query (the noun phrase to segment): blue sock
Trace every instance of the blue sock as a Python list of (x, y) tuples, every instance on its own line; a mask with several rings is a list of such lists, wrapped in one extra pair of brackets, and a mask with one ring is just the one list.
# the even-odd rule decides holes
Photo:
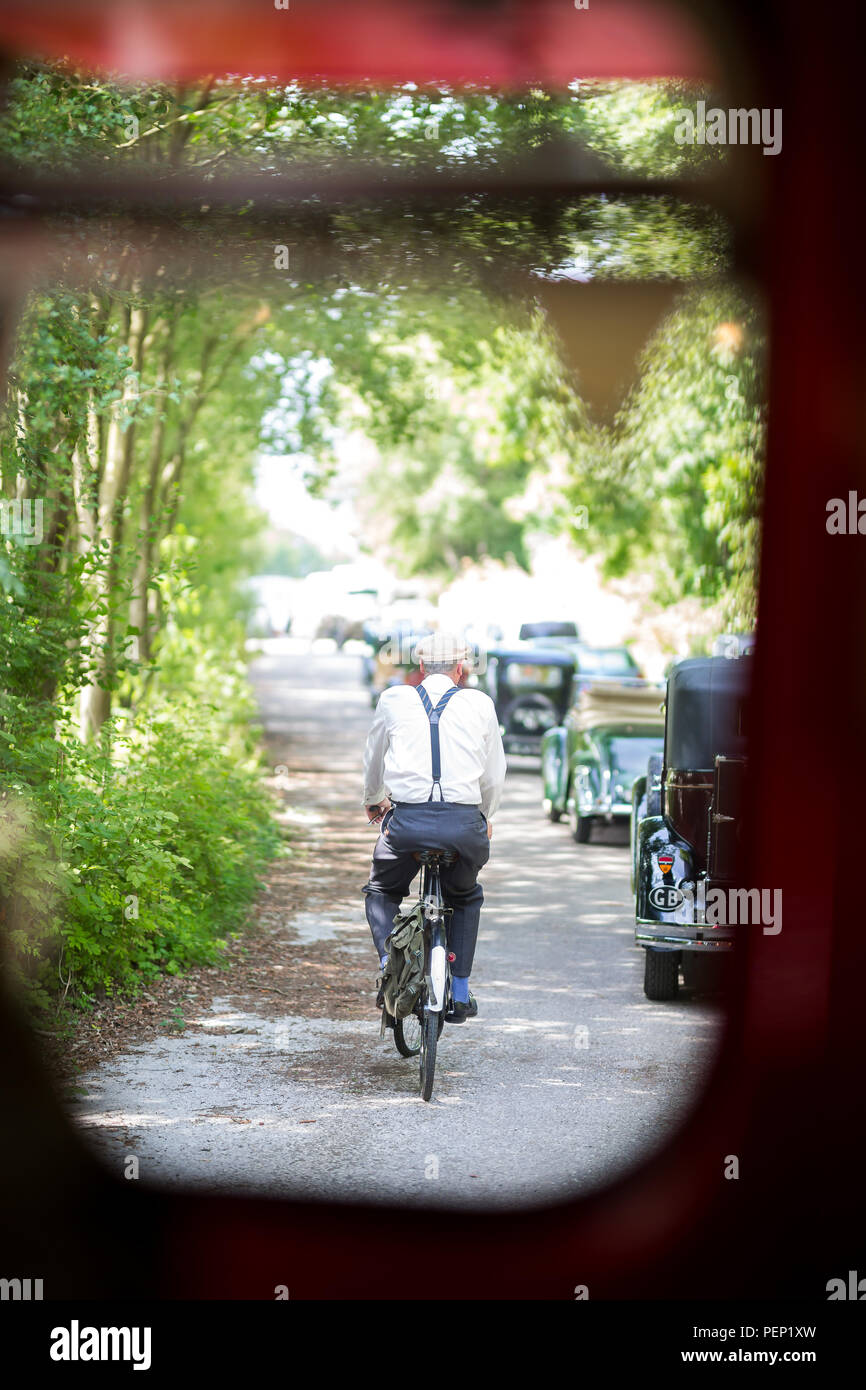
[(452, 976), (452, 995), (455, 1002), (469, 1003), (469, 977), (464, 977)]

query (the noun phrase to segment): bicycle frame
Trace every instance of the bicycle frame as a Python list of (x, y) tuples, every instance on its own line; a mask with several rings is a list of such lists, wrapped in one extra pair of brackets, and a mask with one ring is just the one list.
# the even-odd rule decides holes
[[(444, 902), (438, 858), (441, 851), (417, 853), (422, 862), (419, 900), (422, 918), (424, 942), (424, 981), (410, 1015), (417, 1023), (421, 1034), (417, 1039), (411, 1027), (406, 1034), (407, 1018), (395, 1019), (393, 1024), (395, 1045), (403, 1057), (419, 1056), (420, 1093), (423, 1100), (428, 1103), (432, 1096), (438, 1040), (444, 1026), (445, 1016), (452, 1005), (451, 973), (446, 922), (452, 910)], [(384, 1036), (386, 1011), (383, 1007), (380, 1036)], [(427, 853), (438, 856), (431, 862)]]

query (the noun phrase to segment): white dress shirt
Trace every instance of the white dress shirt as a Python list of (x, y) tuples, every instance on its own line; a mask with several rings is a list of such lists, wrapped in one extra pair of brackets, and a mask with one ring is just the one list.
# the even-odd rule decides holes
[[(426, 803), (432, 788), (431, 725), (416, 686), (398, 685), (387, 688), (380, 697), (366, 745), (364, 759), (364, 805), (379, 804), (387, 795), (393, 802)], [(506, 759), (494, 704), (489, 696), (475, 688), (463, 688), (450, 699), (440, 718), (439, 728), (442, 796), (445, 801), (479, 806), (488, 820), (499, 806), (506, 773)], [(453, 683), (447, 675), (437, 673), (426, 677), (422, 684), (434, 708)]]

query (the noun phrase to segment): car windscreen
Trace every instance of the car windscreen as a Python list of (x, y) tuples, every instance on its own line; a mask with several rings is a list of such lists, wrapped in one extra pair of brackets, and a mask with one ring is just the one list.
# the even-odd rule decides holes
[(636, 668), (629, 655), (625, 650), (609, 650), (588, 651), (580, 650), (578, 658), (578, 666), (580, 674), (585, 675), (602, 676), (633, 675)]
[(609, 743), (610, 770), (614, 778), (625, 778), (630, 783), (639, 776), (646, 774), (648, 760), (652, 755), (661, 755), (663, 746), (663, 736), (659, 733), (653, 736), (611, 736)]
[(501, 678), (511, 690), (535, 690), (542, 689), (561, 690), (564, 681), (571, 679), (573, 667), (550, 664), (540, 664), (524, 660), (508, 662), (504, 669)]

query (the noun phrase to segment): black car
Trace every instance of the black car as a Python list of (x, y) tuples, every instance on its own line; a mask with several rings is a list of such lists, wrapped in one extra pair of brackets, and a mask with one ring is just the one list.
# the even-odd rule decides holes
[(548, 639), (564, 639), (570, 642), (577, 642), (579, 638), (578, 628), (574, 622), (568, 621), (540, 621), (523, 624), (519, 629), (518, 641), (529, 641), (543, 644)]
[(633, 784), (632, 872), (635, 895), (635, 940), (645, 951), (645, 995), (654, 1000), (671, 1000), (678, 992), (680, 966), (687, 984), (694, 982), (700, 957), (720, 956), (731, 949), (743, 924), (743, 914), (754, 911), (754, 893), (740, 886), (740, 858), (746, 761), (751, 657), (688, 659), (677, 664), (668, 676), (663, 756), (649, 761), (647, 773)]
[(532, 642), (519, 642), (509, 646), (492, 647), (487, 653), (486, 670), (479, 676), (479, 685), (495, 702), (506, 753), (539, 755), (542, 737), (547, 729), (561, 722), (570, 703), (575, 668), (572, 654), (568, 649), (542, 646)]

